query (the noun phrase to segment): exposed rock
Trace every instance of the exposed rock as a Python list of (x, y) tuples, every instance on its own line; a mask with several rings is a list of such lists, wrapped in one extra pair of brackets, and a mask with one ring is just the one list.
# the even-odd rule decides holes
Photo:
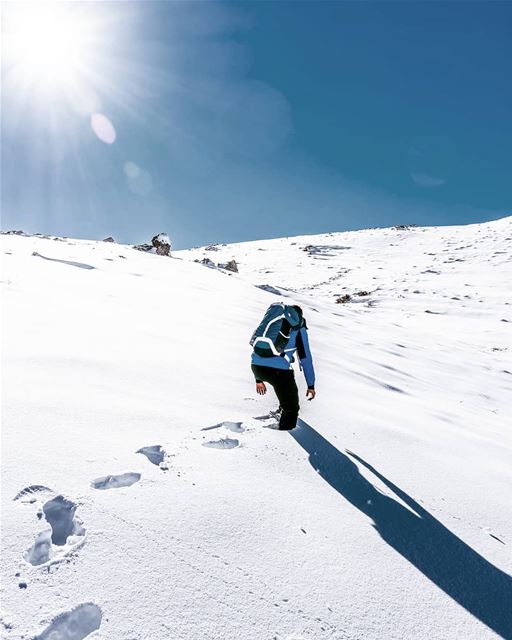
[(140, 251), (155, 253), (159, 255), (170, 256), (171, 245), (171, 241), (168, 235), (164, 233), (160, 233), (153, 237), (150, 244), (145, 243), (138, 245), (134, 245), (133, 248)]
[(141, 244), (139, 245), (134, 245), (133, 248), (140, 251), (149, 252), (153, 251), (154, 249), (153, 245), (147, 244)]
[(218, 263), (218, 267), (232, 272), (238, 273), (238, 267), (236, 261), (233, 259), (223, 264)]
[(164, 233), (160, 233), (152, 238), (152, 244), (155, 248), (158, 255), (170, 256), (171, 247), (171, 241), (168, 235)]
[(103, 242), (115, 243), (115, 239), (111, 236), (110, 236), (103, 239)]
[(196, 259), (193, 261), (202, 264), (210, 268), (220, 269), (233, 272), (238, 274), (238, 268), (237, 264), (235, 260), (231, 260), (226, 263), (221, 263), (215, 264), (209, 257), (205, 257), (200, 260)]
[(260, 285), (254, 285), (258, 288), (270, 293), (281, 296), (284, 294), (279, 290), (271, 285), (266, 284), (262, 284)]
[(5, 231), (1, 231), (1, 234), (6, 235), (13, 235), (28, 236), (30, 235), (21, 230), (9, 230)]

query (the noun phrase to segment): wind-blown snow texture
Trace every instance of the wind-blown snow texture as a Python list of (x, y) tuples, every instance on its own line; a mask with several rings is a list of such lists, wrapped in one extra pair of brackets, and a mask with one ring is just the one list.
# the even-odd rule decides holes
[[(386, 229), (254, 242), (176, 253), (179, 259), (147, 254), (113, 243), (2, 236), (3, 319), (2, 590), (1, 636), (10, 640), (31, 638), (149, 640), (463, 639), (512, 638), (512, 435), (512, 296), (512, 217), (491, 223), (464, 227)], [(249, 368), (249, 337), (268, 304), (282, 298), (304, 306), (317, 372), (317, 399), (306, 403), (304, 380), (298, 375), (302, 401), (301, 425), (290, 434), (268, 429), (257, 418), (276, 406), (271, 393), (258, 398)], [(209, 256), (220, 264), (235, 258), (240, 274), (207, 268), (193, 261)], [(346, 293), (353, 297), (344, 305), (334, 301)], [(140, 452), (162, 452), (156, 461)]]

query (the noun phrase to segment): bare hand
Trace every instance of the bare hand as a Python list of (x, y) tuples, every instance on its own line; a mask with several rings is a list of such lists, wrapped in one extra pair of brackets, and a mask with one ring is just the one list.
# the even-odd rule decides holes
[(307, 399), (310, 401), (314, 399), (316, 395), (315, 389), (309, 388), (308, 387), (306, 394)]
[(266, 387), (264, 383), (262, 382), (257, 382), (256, 385), (256, 390), (259, 395), (264, 395), (266, 392)]

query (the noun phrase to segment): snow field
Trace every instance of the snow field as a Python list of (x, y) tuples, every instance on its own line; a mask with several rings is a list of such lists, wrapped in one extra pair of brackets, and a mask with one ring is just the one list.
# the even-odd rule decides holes
[[(5, 638), (234, 638), (253, 639), (512, 638), (511, 529), (510, 348), (511, 218), (492, 223), (458, 228), (376, 230), (255, 242), (175, 254), (180, 260), (144, 254), (119, 244), (3, 236), (3, 351), (2, 622)], [(274, 407), (272, 395), (256, 397), (248, 364), (250, 334), (269, 303), (282, 298), (254, 287), (268, 284), (304, 307), (317, 371), (317, 400), (305, 402), (305, 384), (296, 371), (302, 398), (302, 423), (291, 435), (273, 431), (254, 418)], [(33, 565), (26, 556), (37, 538), (57, 526), (66, 543), (52, 542), (48, 560)], [(236, 259), (241, 273), (233, 275), (192, 262), (211, 255), (216, 263)], [(44, 514), (49, 504), (64, 505), (52, 526)], [(335, 297), (348, 291), (353, 297), (347, 304), (334, 304)]]

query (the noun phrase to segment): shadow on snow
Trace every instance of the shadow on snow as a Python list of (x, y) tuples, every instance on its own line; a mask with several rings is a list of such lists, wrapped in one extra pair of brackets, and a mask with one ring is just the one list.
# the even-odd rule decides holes
[(38, 253), (33, 251), (32, 256), (41, 258), (45, 260), (54, 262), (68, 265), (83, 269), (90, 270), (96, 269), (91, 265), (84, 263), (77, 262), (68, 260), (59, 259), (55, 258), (51, 258)]
[[(451, 532), (408, 495), (381, 474), (373, 467), (354, 453), (343, 454), (305, 422), (299, 419), (297, 428), (290, 432), (293, 437), (309, 455), (309, 460), (313, 467), (331, 487), (373, 521), (373, 525), (385, 542), (398, 552), (430, 580), (460, 605), (495, 632), (508, 640), (512, 639), (512, 577), (494, 566)], [(383, 494), (361, 475), (352, 458), (369, 470), (391, 490), (409, 509), (393, 498)]]

